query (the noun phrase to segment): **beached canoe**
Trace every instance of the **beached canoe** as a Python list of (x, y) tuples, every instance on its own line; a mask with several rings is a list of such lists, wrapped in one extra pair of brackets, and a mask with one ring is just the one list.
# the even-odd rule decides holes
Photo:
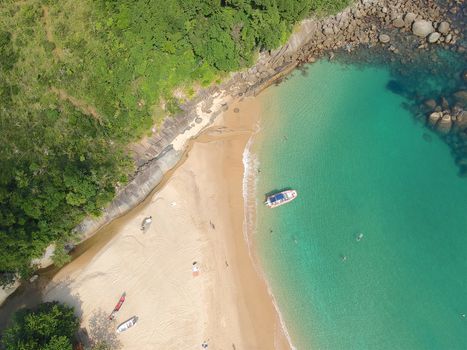
[(118, 302), (114, 308), (112, 312), (109, 317), (110, 321), (111, 320), (115, 317), (116, 314), (120, 309), (124, 302), (126, 297), (126, 293), (124, 292), (121, 296)]

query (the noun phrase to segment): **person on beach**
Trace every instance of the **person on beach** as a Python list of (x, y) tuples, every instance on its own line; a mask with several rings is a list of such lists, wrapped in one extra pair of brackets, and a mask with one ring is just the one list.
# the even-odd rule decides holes
[(193, 277), (197, 277), (199, 274), (200, 270), (197, 262), (195, 262), (197, 261), (193, 262), (192, 267), (192, 273)]

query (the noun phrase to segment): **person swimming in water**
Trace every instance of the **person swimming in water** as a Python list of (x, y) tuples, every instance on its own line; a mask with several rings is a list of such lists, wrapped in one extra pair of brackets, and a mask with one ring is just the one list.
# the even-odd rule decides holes
[(364, 237), (363, 233), (359, 233), (356, 238), (357, 243), (358, 242), (362, 240), (361, 239)]

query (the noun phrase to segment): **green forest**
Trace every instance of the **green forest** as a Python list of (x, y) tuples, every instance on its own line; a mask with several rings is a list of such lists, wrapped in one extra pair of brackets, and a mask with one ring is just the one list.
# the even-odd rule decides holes
[(26, 277), (33, 268), (30, 264), (31, 259), (39, 257), (51, 242), (56, 242), (59, 248), (72, 237), (71, 231), (86, 215), (98, 215), (134, 169), (127, 145), (141, 137), (166, 116), (176, 113), (181, 102), (173, 92), (177, 88), (187, 98), (191, 98), (197, 89), (218, 82), (229, 72), (251, 65), (259, 51), (273, 49), (284, 43), (298, 21), (311, 14), (324, 14), (338, 11), (351, 0), (34, 0), (0, 0), (0, 113), (2, 146), (0, 152), (0, 274), (4, 284), (17, 272)]
[(25, 309), (16, 312), (9, 327), (5, 330), (1, 340), (4, 350), (72, 350), (74, 338), (79, 328), (79, 320), (74, 314), (74, 309), (56, 302), (41, 303), (35, 310)]

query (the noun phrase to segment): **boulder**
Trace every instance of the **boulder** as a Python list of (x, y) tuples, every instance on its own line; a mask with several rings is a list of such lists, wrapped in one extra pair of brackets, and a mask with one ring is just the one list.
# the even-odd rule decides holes
[(451, 115), (447, 114), (445, 114), (439, 121), (436, 126), (437, 131), (441, 133), (442, 134), (447, 134), (450, 132), (452, 125), (452, 120)]
[(413, 13), (410, 12), (406, 14), (404, 18), (404, 21), (407, 26), (411, 26), (415, 19), (416, 19), (417, 15)]
[(435, 126), (437, 123), (442, 117), (442, 113), (440, 112), (434, 112), (429, 115), (428, 122), (430, 126)]
[(432, 22), (424, 20), (417, 20), (413, 23), (412, 27), (412, 31), (414, 35), (424, 38), (428, 36), (430, 34), (435, 31), (433, 27)]
[(446, 34), (448, 33), (450, 28), (450, 24), (448, 22), (444, 21), (438, 25), (438, 32), (442, 34)]
[(393, 26), (397, 28), (401, 28), (405, 26), (406, 24), (402, 18), (400, 17), (397, 18), (393, 20), (395, 21), (392, 22)]
[(385, 34), (380, 34), (378, 38), (381, 43), (386, 43), (390, 42), (390, 38), (389, 35)]
[(435, 32), (431, 33), (428, 37), (428, 42), (431, 43), (435, 43), (440, 39), (441, 35), (441, 34), (437, 32)]

